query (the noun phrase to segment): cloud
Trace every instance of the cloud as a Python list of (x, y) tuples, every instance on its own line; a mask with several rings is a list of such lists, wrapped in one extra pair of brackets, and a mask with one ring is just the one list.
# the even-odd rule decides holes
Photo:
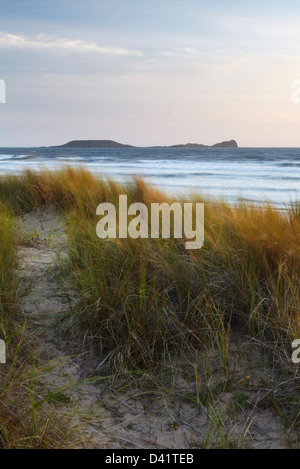
[(169, 50), (161, 51), (160, 54), (167, 57), (175, 57), (173, 58), (180, 57), (190, 57), (194, 56), (199, 55), (199, 52), (198, 51), (194, 49), (189, 47), (184, 47), (186, 48), (178, 48), (175, 50)]
[(0, 48), (13, 48), (18, 49), (23, 48), (39, 50), (49, 50), (71, 52), (81, 52), (96, 53), (110, 55), (137, 56), (143, 56), (142, 52), (136, 50), (132, 50), (115, 46), (101, 46), (94, 42), (88, 42), (78, 39), (60, 38), (52, 36), (47, 36), (43, 34), (39, 34), (31, 37), (12, 34), (4, 32), (0, 32)]
[(199, 53), (195, 50), (196, 49), (191, 48), (187, 47), (189, 48), (183, 48), (182, 51), (187, 54), (190, 54), (195, 55)]

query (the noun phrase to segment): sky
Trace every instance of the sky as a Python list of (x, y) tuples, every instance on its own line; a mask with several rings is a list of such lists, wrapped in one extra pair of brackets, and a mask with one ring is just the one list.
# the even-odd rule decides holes
[(265, 146), (300, 147), (300, 79), (300, 50), (300, 1), (254, 0), (209, 0), (31, 0), (0, 0), (0, 79), (6, 83), (6, 104), (0, 104), (0, 146), (43, 146), (61, 144), (74, 139), (109, 139), (138, 146), (167, 145), (182, 143), (203, 143), (208, 145), (225, 140), (235, 139), (241, 147)]

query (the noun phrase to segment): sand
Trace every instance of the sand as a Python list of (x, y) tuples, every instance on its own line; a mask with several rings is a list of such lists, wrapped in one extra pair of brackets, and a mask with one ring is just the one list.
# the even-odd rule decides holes
[[(40, 375), (42, 383), (50, 389), (57, 389), (69, 396), (69, 402), (58, 406), (57, 413), (72, 413), (72, 424), (76, 429), (76, 435), (80, 441), (75, 447), (96, 448), (133, 448), (180, 449), (201, 447), (206, 440), (215, 441), (218, 447), (220, 437), (216, 430), (212, 415), (189, 400), (170, 395), (156, 394), (150, 389), (145, 391), (134, 388), (124, 391), (116, 392), (105, 379), (97, 382), (91, 378), (86, 356), (78, 351), (78, 343), (74, 350), (67, 337), (66, 327), (60, 320), (75, 300), (71, 284), (68, 292), (69, 300), (57, 282), (57, 258), (63, 259), (68, 256), (63, 219), (53, 210), (47, 209), (25, 215), (18, 220), (18, 225), (26, 235), (26, 243), (21, 243), (18, 247), (19, 276), (21, 280), (18, 294), (20, 310), (26, 316), (29, 333), (34, 335), (38, 344), (38, 354), (42, 364), (48, 370)], [(228, 421), (224, 430), (226, 437), (235, 442), (238, 447), (266, 448), (280, 448), (285, 446), (283, 422), (270, 409), (260, 410), (257, 405), (265, 390), (257, 389), (257, 392), (248, 393), (251, 404), (247, 409), (243, 409)], [(220, 413), (224, 414), (233, 394), (225, 392), (219, 400), (217, 407)], [(185, 383), (178, 380), (178, 387), (184, 389), (195, 385), (192, 383)]]

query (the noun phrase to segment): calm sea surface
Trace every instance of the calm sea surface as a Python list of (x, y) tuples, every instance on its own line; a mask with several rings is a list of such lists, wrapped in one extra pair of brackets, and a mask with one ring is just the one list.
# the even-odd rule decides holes
[(253, 201), (270, 201), (279, 206), (283, 206), (300, 198), (300, 148), (260, 148), (218, 149), (208, 148), (200, 149), (178, 148), (138, 148), (98, 149), (82, 148), (78, 149), (58, 148), (0, 148), (0, 174), (13, 173), (18, 175), (25, 167), (37, 170), (45, 167), (50, 168), (58, 168), (62, 165), (68, 164), (74, 167), (83, 166), (104, 177), (111, 177), (119, 181), (128, 182), (136, 175), (144, 177), (145, 180), (167, 192), (177, 194), (196, 192), (213, 196), (220, 196), (231, 202), (241, 198)]

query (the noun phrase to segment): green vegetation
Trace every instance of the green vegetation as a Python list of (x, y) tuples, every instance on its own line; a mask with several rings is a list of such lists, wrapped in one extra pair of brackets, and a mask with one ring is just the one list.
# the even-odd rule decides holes
[(43, 367), (37, 362), (35, 350), (36, 346), (34, 338), (28, 333), (25, 319), (18, 310), (17, 303), (17, 294), (18, 280), (16, 272), (17, 265), (14, 241), (16, 239), (13, 214), (10, 208), (1, 201), (0, 208), (0, 337), (6, 344), (6, 364), (0, 364), (0, 449), (47, 448), (54, 448), (65, 447), (72, 436), (72, 432), (68, 430), (70, 417), (61, 415), (58, 419), (54, 406), (50, 406), (51, 400), (47, 394), (47, 390), (42, 387), (39, 382), (39, 377), (43, 372)]
[[(253, 394), (260, 387), (268, 390), (255, 405), (274, 409), (285, 420), (290, 446), (299, 444), (300, 411), (299, 407), (300, 385), (298, 368), (291, 360), (291, 342), (299, 336), (300, 310), (300, 205), (295, 203), (282, 212), (267, 204), (259, 206), (239, 203), (233, 206), (220, 201), (207, 200), (193, 195), (193, 202), (205, 202), (205, 243), (201, 250), (189, 251), (184, 248), (184, 240), (140, 239), (98, 239), (96, 235), (96, 206), (102, 202), (113, 202), (117, 207), (119, 194), (128, 194), (128, 203), (143, 202), (149, 207), (152, 202), (171, 202), (166, 195), (153, 189), (140, 180), (131, 185), (123, 186), (111, 181), (99, 180), (86, 171), (67, 168), (60, 171), (35, 173), (28, 171), (19, 177), (8, 177), (0, 179), (0, 202), (17, 214), (31, 211), (44, 206), (53, 206), (65, 216), (70, 260), (62, 265), (62, 277), (67, 278), (73, 283), (75, 294), (72, 309), (67, 316), (69, 340), (73, 338), (80, 339), (102, 365), (96, 370), (114, 383), (147, 387), (163, 393), (180, 393), (176, 384), (179, 375), (192, 384), (188, 392), (181, 393), (198, 407), (207, 409), (211, 421), (205, 441), (201, 441), (201, 447), (211, 446), (217, 437), (220, 447), (235, 447), (235, 442), (228, 440), (228, 429), (224, 423), (228, 416), (252, 406), (247, 393)], [(9, 267), (13, 261), (12, 247), (9, 241), (13, 223), (9, 217), (1, 225), (1, 254), (1, 311), (4, 327), (14, 308), (15, 282)], [(232, 393), (225, 415), (218, 411), (216, 405), (224, 393)], [(271, 369), (271, 383), (261, 374), (256, 376), (257, 369)], [(211, 380), (214, 369), (218, 370), (216, 378)]]

